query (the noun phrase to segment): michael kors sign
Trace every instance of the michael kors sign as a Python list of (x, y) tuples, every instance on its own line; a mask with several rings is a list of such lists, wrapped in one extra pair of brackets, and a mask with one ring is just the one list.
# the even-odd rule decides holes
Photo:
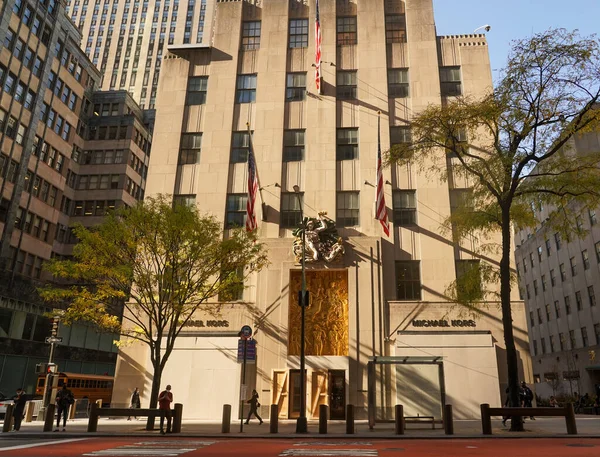
[(201, 327), (199, 328), (210, 327), (214, 328), (217, 327), (229, 327), (229, 322), (226, 320), (191, 320), (185, 323), (184, 327)]
[(447, 327), (472, 328), (476, 327), (476, 321), (472, 320), (450, 320), (441, 319), (437, 320), (412, 320), (412, 327), (425, 327), (442, 328)]

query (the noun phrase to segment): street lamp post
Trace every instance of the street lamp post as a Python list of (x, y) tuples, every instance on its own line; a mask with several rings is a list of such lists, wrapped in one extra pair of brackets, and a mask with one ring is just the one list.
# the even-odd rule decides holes
[(301, 273), (301, 294), (299, 298), (299, 304), (301, 308), (300, 350), (300, 414), (297, 420), (296, 429), (296, 433), (307, 433), (306, 400), (306, 385), (305, 362), (305, 319), (306, 297), (306, 284), (305, 257), (306, 237), (304, 224), (303, 207), (300, 195), (300, 189), (298, 185), (294, 185), (293, 189), (297, 197), (301, 215), (302, 233), (302, 250)]

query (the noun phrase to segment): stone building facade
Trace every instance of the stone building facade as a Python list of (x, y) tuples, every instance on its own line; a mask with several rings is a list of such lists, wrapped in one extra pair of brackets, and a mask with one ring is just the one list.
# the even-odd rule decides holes
[[(184, 415), (190, 418), (219, 419), (223, 404), (232, 404), (236, 414), (240, 394), (257, 388), (265, 415), (269, 404), (277, 404), (280, 418), (298, 417), (300, 400), (298, 292), (300, 288), (300, 263), (294, 253), (294, 231), (303, 215), (313, 219), (315, 229), (335, 225), (345, 254), (330, 256), (335, 245), (318, 236), (322, 248), (306, 267), (311, 303), (306, 312), (307, 400), (309, 418), (316, 416), (320, 404), (329, 404), (331, 418), (343, 419), (346, 404), (354, 404), (358, 418), (367, 418), (370, 403), (375, 418), (387, 418), (396, 403), (404, 404), (407, 415), (431, 415), (440, 420), (442, 404), (451, 403), (458, 418), (477, 417), (480, 403), (500, 404), (507, 381), (503, 335), (498, 303), (488, 303), (474, 317), (447, 300), (445, 291), (464, 261), (497, 261), (476, 256), (479, 245), (487, 240), (469, 239), (458, 245), (440, 227), (452, 209), (452, 198), (470, 185), (456, 176), (444, 183), (425, 175), (411, 163), (384, 169), (385, 195), (392, 228), (388, 238), (375, 218), (376, 166), (379, 121), (382, 149), (410, 139), (410, 118), (431, 104), (438, 105), (459, 94), (479, 96), (492, 87), (486, 38), (482, 35), (436, 36), (432, 0), (319, 1), (322, 38), (322, 92), (315, 89), (315, 1), (268, 0), (260, 2), (218, 1), (211, 45), (170, 46), (161, 70), (155, 135), (146, 194), (167, 193), (218, 217), (226, 227), (244, 224), (247, 194), (248, 158), (251, 136), (261, 187), (257, 201), (258, 235), (269, 251), (270, 267), (249, 279), (240, 300), (222, 304), (219, 319), (200, 313), (178, 338), (162, 379), (173, 386), (175, 401), (184, 403)], [(125, 406), (132, 388), (139, 386), (148, 398), (152, 372), (146, 347), (134, 344), (120, 350), (114, 399)], [(522, 380), (532, 380), (524, 306), (515, 294), (513, 312)], [(253, 326), (257, 358), (241, 381), (236, 355), (240, 326)]]
[[(572, 395), (576, 392), (595, 394), (595, 385), (600, 384), (600, 362), (597, 355), (600, 349), (600, 310), (596, 298), (600, 291), (600, 228), (598, 224), (600, 209), (583, 211), (576, 217), (575, 224), (582, 232), (581, 236), (574, 233), (568, 239), (550, 228), (547, 222), (552, 208), (537, 208), (536, 217), (540, 221), (536, 228), (517, 230), (515, 257), (521, 295), (526, 305), (530, 338), (530, 346), (536, 390), (540, 396), (547, 398), (552, 395)], [(570, 152), (578, 154), (587, 154), (600, 152), (600, 133), (587, 133), (573, 139), (568, 145)]]
[[(126, 91), (98, 92), (100, 74), (80, 48), (81, 34), (67, 16), (62, 2), (44, 1), (9, 0), (0, 4), (0, 97), (0, 390), (7, 394), (22, 386), (33, 394), (36, 363), (48, 362), (49, 346), (43, 342), (50, 333), (51, 323), (46, 314), (52, 310), (37, 296), (37, 288), (51, 279), (43, 269), (43, 263), (54, 256), (70, 256), (76, 240), (71, 232), (71, 224), (95, 225), (110, 208), (133, 204), (143, 197), (154, 113), (143, 113)], [(54, 356), (61, 371), (114, 374), (116, 351), (114, 334), (101, 334), (87, 326), (75, 325), (70, 328), (61, 326), (59, 334), (64, 340)]]

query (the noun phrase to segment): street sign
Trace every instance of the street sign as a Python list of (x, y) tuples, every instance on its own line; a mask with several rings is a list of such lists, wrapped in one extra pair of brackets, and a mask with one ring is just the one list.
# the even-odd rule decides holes
[(63, 339), (62, 337), (55, 336), (45, 337), (45, 342), (48, 343), (54, 344), (57, 343), (62, 343)]
[[(246, 362), (251, 363), (255, 362), (256, 358), (256, 340), (251, 339), (246, 341)], [(238, 340), (238, 344), (237, 359), (238, 363), (242, 363), (244, 356), (244, 339)]]
[(240, 337), (244, 339), (247, 339), (251, 337), (252, 335), (252, 329), (250, 326), (246, 325), (244, 325), (241, 329), (240, 333)]

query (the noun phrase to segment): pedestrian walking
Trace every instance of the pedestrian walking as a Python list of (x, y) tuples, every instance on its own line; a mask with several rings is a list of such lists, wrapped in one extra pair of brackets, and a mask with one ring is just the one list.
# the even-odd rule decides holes
[(66, 431), (66, 424), (69, 407), (71, 405), (74, 403), (74, 398), (72, 392), (67, 388), (66, 384), (63, 384), (62, 389), (58, 391), (55, 401), (57, 408), (57, 424), (55, 432), (59, 431), (61, 415), (63, 419), (63, 426), (62, 431)]
[(14, 405), (13, 414), (14, 422), (13, 431), (19, 431), (23, 419), (25, 406), (27, 401), (25, 392), (22, 388), (18, 388), (16, 392), (16, 396), (14, 398)]
[[(139, 389), (137, 386), (132, 394), (130, 404), (130, 408), (135, 409), (140, 409), (141, 405)], [(127, 420), (131, 420), (131, 416), (129, 416)], [(137, 415), (133, 417), (137, 420)]]
[(171, 433), (171, 420), (172, 422), (171, 404), (173, 401), (173, 395), (171, 391), (171, 385), (167, 385), (165, 390), (161, 392), (158, 399), (159, 403), (159, 408), (161, 413), (160, 418), (160, 433), (165, 435), (164, 424), (165, 416), (167, 419), (167, 428), (166, 433)]
[[(506, 398), (504, 403), (504, 407), (508, 407), (510, 406), (510, 402), (509, 387), (507, 387), (505, 391), (506, 395)], [(510, 416), (503, 416), (502, 421), (503, 426), (506, 426), (506, 422)]]
[[(523, 407), (528, 408), (532, 408), (533, 394), (532, 390), (528, 387), (525, 381), (523, 381), (521, 385), (521, 390), (523, 402)], [(531, 421), (532, 420), (536, 420), (534, 416), (530, 416)]]
[(259, 424), (262, 424), (263, 422), (262, 418), (258, 415), (257, 408), (261, 406), (260, 405), (259, 400), (258, 402), (259, 395), (256, 390), (252, 390), (252, 398), (246, 402), (250, 404), (250, 410), (245, 423), (248, 424), (251, 417), (254, 414), (255, 417), (260, 421)]

